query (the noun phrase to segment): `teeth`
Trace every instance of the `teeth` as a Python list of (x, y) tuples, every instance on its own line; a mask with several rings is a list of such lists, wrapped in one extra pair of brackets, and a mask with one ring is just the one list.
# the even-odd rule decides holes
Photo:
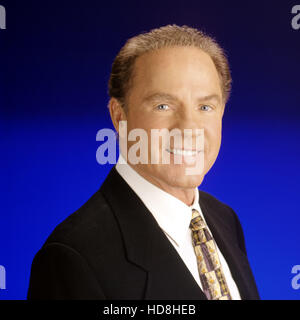
[(201, 151), (190, 150), (174, 149), (165, 149), (170, 153), (171, 153), (175, 155), (192, 156), (194, 156), (199, 152)]

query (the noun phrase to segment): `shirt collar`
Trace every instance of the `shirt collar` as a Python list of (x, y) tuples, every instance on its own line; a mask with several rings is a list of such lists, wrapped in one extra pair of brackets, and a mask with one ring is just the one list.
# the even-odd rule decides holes
[(197, 188), (195, 188), (195, 195), (193, 204), (190, 207), (180, 200), (154, 185), (140, 175), (129, 165), (125, 161), (120, 154), (116, 169), (121, 176), (133, 190), (152, 214), (159, 225), (176, 243), (179, 247), (185, 241), (187, 233), (190, 232), (189, 226), (192, 215), (192, 209), (198, 210), (201, 215), (201, 210), (199, 204), (199, 193)]

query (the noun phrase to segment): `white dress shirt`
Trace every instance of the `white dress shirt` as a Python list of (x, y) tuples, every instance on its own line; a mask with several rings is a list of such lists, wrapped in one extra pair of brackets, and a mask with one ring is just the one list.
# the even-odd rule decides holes
[[(199, 196), (198, 189), (195, 187), (195, 192), (194, 203), (190, 206), (168, 193), (149, 182), (136, 172), (132, 167), (127, 164), (123, 164), (125, 160), (120, 163), (121, 155), (115, 168), (121, 176), (133, 190), (141, 200), (154, 217), (161, 228), (178, 253), (199, 286), (202, 290), (202, 285), (200, 280), (196, 257), (192, 241), (192, 231), (189, 227), (192, 215), (192, 209), (196, 209), (200, 213), (201, 217), (205, 220), (199, 204)], [(226, 261), (216, 244), (217, 250), (225, 278), (233, 300), (242, 300), (235, 282), (233, 279)], [(211, 232), (207, 226), (208, 230)]]

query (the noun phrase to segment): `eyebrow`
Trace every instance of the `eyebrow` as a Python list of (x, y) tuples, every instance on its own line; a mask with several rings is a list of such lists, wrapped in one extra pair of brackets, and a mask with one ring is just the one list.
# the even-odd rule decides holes
[[(163, 99), (171, 101), (176, 101), (180, 100), (176, 97), (170, 94), (157, 92), (158, 93), (154, 93), (147, 96), (143, 99), (143, 102), (151, 102)], [(205, 100), (206, 101), (211, 100), (215, 100), (219, 103), (221, 103), (221, 100), (219, 95), (215, 94), (209, 94), (211, 95), (201, 96), (203, 97), (198, 97), (197, 101), (201, 101)]]

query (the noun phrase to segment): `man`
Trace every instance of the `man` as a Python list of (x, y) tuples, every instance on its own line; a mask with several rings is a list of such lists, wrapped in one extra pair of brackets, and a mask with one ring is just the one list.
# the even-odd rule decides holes
[[(180, 148), (172, 141), (167, 144), (160, 137), (158, 150), (155, 155), (153, 146), (149, 146), (148, 162), (134, 164), (130, 162), (123, 164), (133, 141), (124, 136), (119, 138), (128, 140), (127, 149), (123, 150), (118, 163), (111, 171), (101, 187), (87, 202), (54, 230), (33, 260), (28, 299), (208, 299), (212, 300), (235, 299), (259, 299), (257, 288), (248, 262), (243, 233), (238, 217), (230, 207), (197, 188), (216, 160), (220, 148), (222, 120), (224, 109), (230, 93), (231, 79), (227, 60), (222, 50), (214, 40), (198, 30), (186, 26), (168, 25), (129, 39), (114, 60), (109, 85), (109, 110), (114, 127), (119, 131), (120, 124), (126, 121), (128, 132), (137, 129), (144, 129), (150, 137), (152, 129), (183, 130), (188, 129), (192, 132), (188, 137), (192, 145), (187, 149), (184, 142)], [(201, 160), (201, 154), (203, 158), (203, 171), (187, 175), (187, 170)], [(198, 128), (204, 131), (204, 148), (199, 148), (196, 142)], [(151, 162), (151, 154), (160, 160), (168, 153), (170, 159), (169, 164)]]

